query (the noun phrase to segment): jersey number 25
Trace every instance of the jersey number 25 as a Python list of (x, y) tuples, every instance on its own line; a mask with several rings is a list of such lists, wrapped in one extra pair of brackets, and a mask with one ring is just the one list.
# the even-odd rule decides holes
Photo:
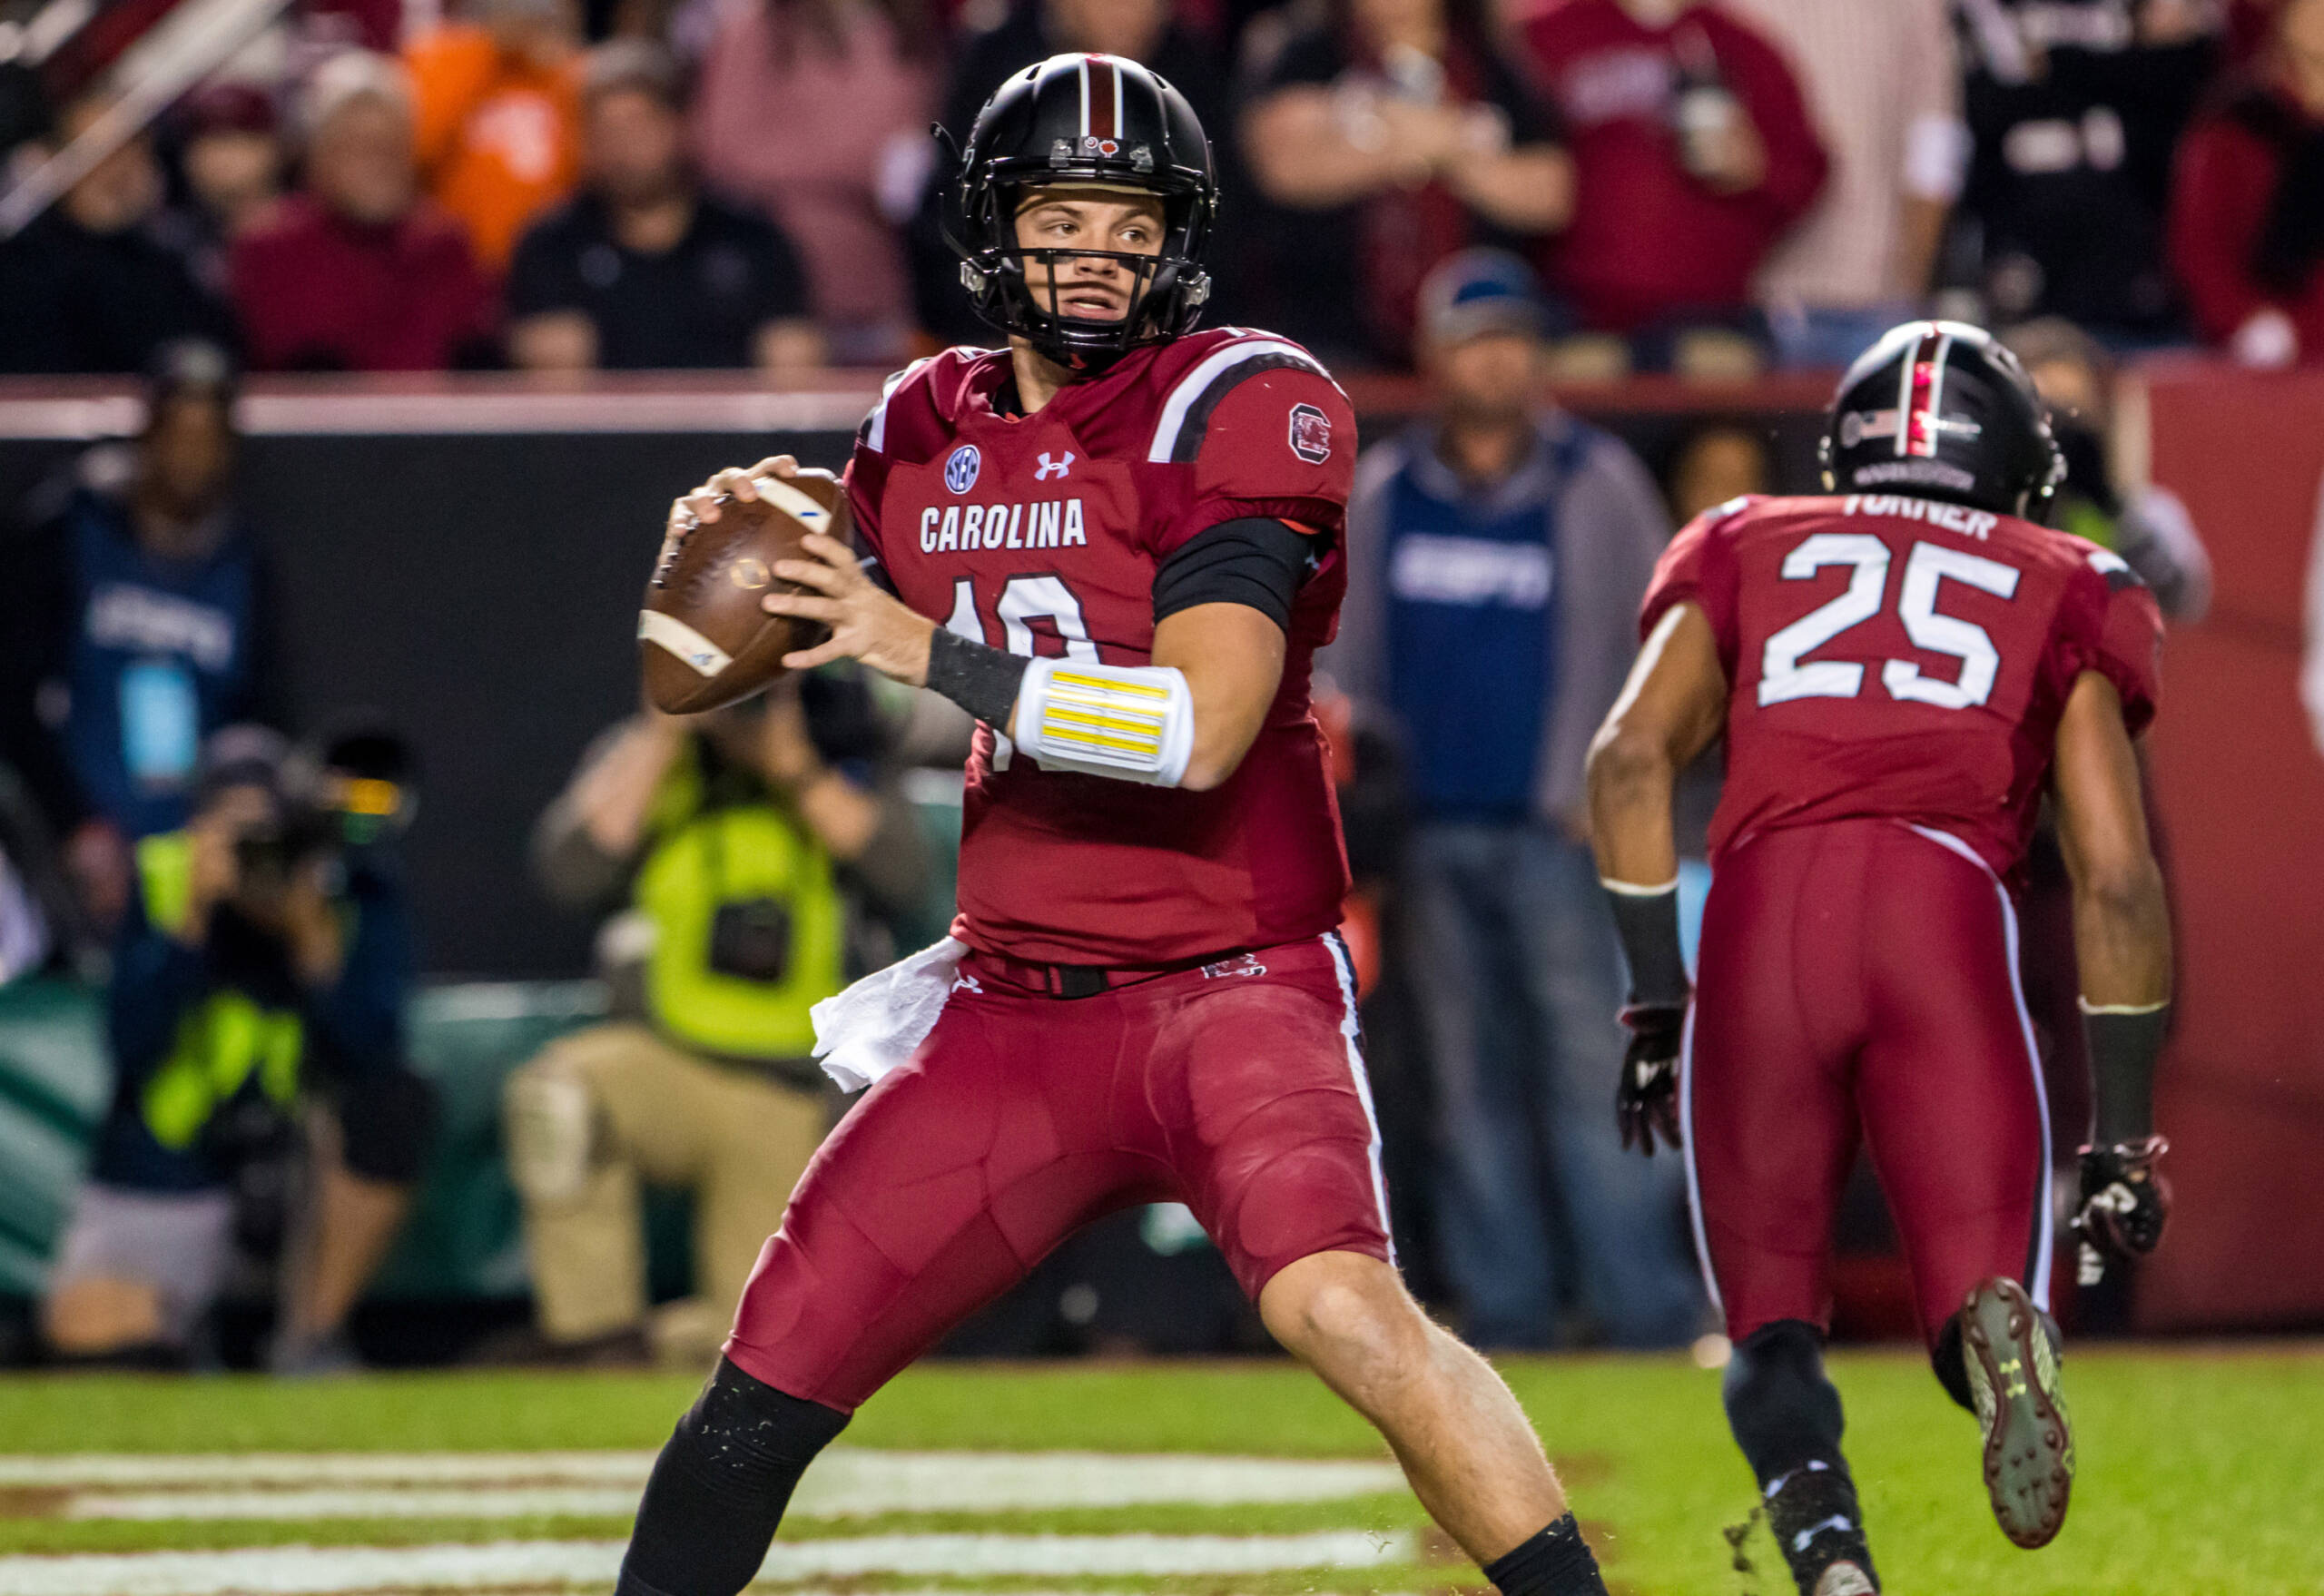
[[(1865, 666), (1849, 661), (1803, 661), (1804, 656), (1880, 613), (1893, 555), (1879, 537), (1858, 533), (1821, 533), (1809, 537), (1786, 557), (1780, 573), (1786, 580), (1810, 580), (1827, 566), (1854, 566), (1846, 591), (1768, 637), (1757, 699), (1763, 706), (1806, 697), (1856, 697), (1862, 689)], [(1947, 577), (2004, 599), (2013, 597), (2022, 573), (2010, 566), (1958, 549), (1916, 541), (1907, 560), (1897, 600), (1897, 614), (1915, 646), (1962, 661), (1956, 682), (1925, 675), (1915, 662), (1890, 658), (1882, 667), (1881, 683), (1892, 697), (1955, 710), (1984, 704), (1994, 688), (2001, 658), (1984, 628), (1936, 610), (1940, 582)]]

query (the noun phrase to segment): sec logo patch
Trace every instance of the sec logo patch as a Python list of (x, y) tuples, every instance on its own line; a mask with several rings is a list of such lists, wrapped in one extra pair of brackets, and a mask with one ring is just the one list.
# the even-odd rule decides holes
[(980, 452), (975, 445), (960, 445), (948, 458), (944, 471), (944, 481), (949, 490), (955, 494), (964, 494), (971, 488), (977, 480), (980, 468)]
[(1292, 452), (1301, 459), (1312, 464), (1320, 464), (1328, 459), (1331, 452), (1331, 422), (1325, 413), (1313, 405), (1299, 403), (1289, 411), (1288, 442)]

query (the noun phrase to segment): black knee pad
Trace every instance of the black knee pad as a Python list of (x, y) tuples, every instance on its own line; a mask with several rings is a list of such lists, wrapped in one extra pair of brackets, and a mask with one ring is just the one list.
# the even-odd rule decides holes
[(615, 1596), (735, 1596), (756, 1576), (793, 1490), (808, 1463), (848, 1424), (851, 1415), (767, 1386), (722, 1357), (716, 1370), (657, 1458), (643, 1498)]
[(343, 1158), (350, 1172), (375, 1182), (403, 1185), (416, 1181), (421, 1172), (438, 1116), (438, 1097), (433, 1084), (407, 1069), (394, 1068), (353, 1074), (341, 1086), (338, 1101)]
[(1765, 1325), (1735, 1344), (1723, 1382), (1723, 1397), (1732, 1431), (1762, 1486), (1813, 1461), (1838, 1463), (1844, 1423), (1839, 1395), (1823, 1372), (1820, 1333), (1805, 1322), (1787, 1319)]

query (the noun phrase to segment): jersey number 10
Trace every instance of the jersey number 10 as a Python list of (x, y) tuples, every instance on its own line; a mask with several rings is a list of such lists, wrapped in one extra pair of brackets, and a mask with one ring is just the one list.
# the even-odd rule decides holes
[[(1757, 701), (1763, 706), (1807, 697), (1853, 698), (1862, 690), (1865, 666), (1839, 660), (1802, 663), (1804, 656), (1881, 612), (1892, 553), (1883, 539), (1866, 533), (1822, 533), (1808, 537), (1784, 558), (1780, 574), (1786, 580), (1810, 580), (1827, 566), (1854, 566), (1848, 587), (1842, 594), (1769, 636), (1765, 646)], [(1994, 689), (2000, 655), (1984, 627), (1936, 611), (1940, 583), (1947, 577), (2007, 600), (2013, 596), (2022, 573), (2000, 562), (1950, 547), (1916, 541), (1906, 561), (1896, 610), (1914, 645), (1962, 661), (1956, 682), (1926, 676), (1916, 663), (1891, 658), (1882, 666), (1881, 682), (1892, 697), (1959, 710), (1984, 704)]]

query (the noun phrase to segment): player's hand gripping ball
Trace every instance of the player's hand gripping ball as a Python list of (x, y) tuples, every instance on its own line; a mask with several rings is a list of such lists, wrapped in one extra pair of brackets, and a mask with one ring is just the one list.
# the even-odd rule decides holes
[(1650, 1158), (1655, 1150), (1658, 1132), (1664, 1145), (1676, 1151), (1681, 1145), (1678, 1102), (1679, 1059), (1686, 1008), (1673, 1005), (1637, 1005), (1624, 1009), (1620, 1019), (1631, 1034), (1622, 1064), (1617, 1097), (1617, 1114), (1624, 1149), (1635, 1146)]
[(784, 655), (820, 644), (828, 629), (814, 620), (767, 613), (762, 603), (769, 593), (805, 591), (773, 574), (779, 561), (802, 557), (803, 539), (817, 532), (847, 542), (849, 517), (843, 489), (836, 478), (825, 471), (799, 469), (788, 457), (776, 457), (744, 470), (728, 470), (673, 505), (660, 553), (644, 595), (637, 630), (646, 695), (655, 707), (667, 714), (694, 714), (741, 702), (784, 675)]
[(2169, 1146), (2160, 1135), (2105, 1147), (2083, 1147), (2079, 1153), (2081, 1197), (2073, 1224), (2082, 1241), (2081, 1275), (2084, 1285), (2097, 1285), (2108, 1260), (2123, 1260), (2155, 1250), (2168, 1219), (2171, 1197), (2170, 1185), (2154, 1166)]

